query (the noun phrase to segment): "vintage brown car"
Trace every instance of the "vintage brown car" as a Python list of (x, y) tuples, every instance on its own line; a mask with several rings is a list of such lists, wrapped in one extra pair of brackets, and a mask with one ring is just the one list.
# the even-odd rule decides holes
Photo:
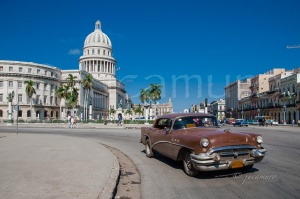
[(209, 171), (231, 169), (242, 169), (247, 171), (251, 169), (255, 163), (259, 162), (264, 158), (266, 151), (261, 145), (263, 141), (262, 136), (258, 134), (243, 132), (239, 132), (220, 128), (218, 121), (214, 115), (201, 113), (174, 113), (160, 116), (156, 119), (152, 127), (141, 127), (141, 143), (145, 145), (145, 150), (146, 156), (150, 158), (154, 156), (154, 151), (177, 161), (183, 161), (183, 167), (186, 174), (190, 176), (195, 176), (201, 171)]

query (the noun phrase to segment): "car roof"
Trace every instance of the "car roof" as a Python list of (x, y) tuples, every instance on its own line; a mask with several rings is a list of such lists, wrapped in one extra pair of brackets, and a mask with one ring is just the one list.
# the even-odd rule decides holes
[(215, 117), (214, 115), (206, 113), (170, 113), (172, 114), (168, 114), (159, 116), (158, 117), (157, 119), (161, 118), (165, 118), (174, 119), (178, 117), (183, 117), (192, 116), (196, 117), (197, 116), (207, 116), (211, 117), (211, 116)]

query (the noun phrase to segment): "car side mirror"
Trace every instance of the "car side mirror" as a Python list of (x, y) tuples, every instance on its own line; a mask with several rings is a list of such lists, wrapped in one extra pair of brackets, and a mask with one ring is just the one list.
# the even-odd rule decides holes
[(170, 130), (170, 128), (168, 127), (164, 127), (165, 133), (168, 134)]

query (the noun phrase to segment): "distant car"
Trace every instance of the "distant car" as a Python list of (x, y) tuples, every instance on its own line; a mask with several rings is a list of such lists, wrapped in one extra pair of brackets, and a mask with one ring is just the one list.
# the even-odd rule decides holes
[(272, 125), (276, 125), (274, 126), (278, 125), (278, 121), (274, 120), (273, 119)]
[(255, 120), (251, 123), (254, 125), (259, 125), (259, 122), (256, 120)]
[(234, 131), (220, 128), (219, 123), (214, 115), (202, 113), (173, 113), (175, 114), (161, 115), (156, 119), (152, 127), (141, 127), (141, 136), (140, 141), (145, 147), (145, 152), (147, 157), (151, 158), (155, 156), (155, 151), (176, 161), (182, 161), (185, 173), (190, 176), (195, 176), (200, 172), (233, 169), (242, 169), (246, 171), (251, 169), (254, 164), (261, 161), (264, 157), (267, 150), (262, 147), (262, 138), (259, 134)]
[(143, 116), (139, 117), (138, 117), (133, 120), (145, 120), (145, 117)]
[(253, 124), (254, 120), (250, 119), (248, 120), (247, 121), (249, 125)]
[(242, 119), (238, 119), (234, 121), (236, 122), (232, 125), (237, 126), (241, 126), (239, 127), (244, 126), (248, 127), (248, 122), (246, 120)]

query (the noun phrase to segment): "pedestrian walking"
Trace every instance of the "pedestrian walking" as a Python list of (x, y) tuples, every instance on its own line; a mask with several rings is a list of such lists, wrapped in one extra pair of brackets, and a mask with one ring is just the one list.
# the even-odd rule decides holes
[(72, 127), (74, 128), (78, 128), (77, 120), (77, 116), (74, 116), (74, 119)]
[(69, 123), (69, 128), (71, 128), (71, 117), (72, 116), (68, 115), (67, 119)]
[(74, 124), (74, 118), (75, 117), (71, 116), (71, 128), (73, 128)]
[(294, 126), (295, 120), (293, 118), (292, 123), (293, 128)]
[(119, 113), (118, 116), (118, 125), (117, 126), (119, 126), (119, 125), (122, 126), (122, 114)]

